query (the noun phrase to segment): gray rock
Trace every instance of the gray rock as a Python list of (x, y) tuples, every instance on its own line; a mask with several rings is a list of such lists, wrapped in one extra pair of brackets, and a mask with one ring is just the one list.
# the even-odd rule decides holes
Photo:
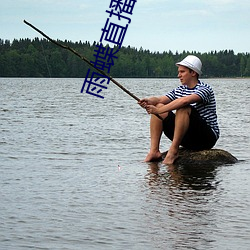
[[(238, 162), (237, 158), (233, 156), (233, 155), (226, 151), (221, 149), (214, 149), (198, 151), (189, 150), (181, 148), (179, 152), (179, 158), (173, 163), (176, 165), (189, 165), (193, 164), (198, 165), (212, 165), (214, 166), (226, 164), (232, 164)], [(163, 160), (167, 153), (168, 152), (164, 152), (162, 156)]]

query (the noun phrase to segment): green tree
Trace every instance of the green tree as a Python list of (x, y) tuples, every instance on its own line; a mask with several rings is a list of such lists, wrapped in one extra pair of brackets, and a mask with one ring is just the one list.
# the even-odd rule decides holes
[(250, 76), (250, 57), (248, 57), (245, 69), (244, 75), (246, 76)]
[[(203, 77), (227, 77), (250, 76), (250, 57), (249, 53), (241, 53), (236, 55), (233, 50), (213, 51), (202, 54), (193, 50), (192, 52), (186, 51), (173, 53), (172, 51), (166, 51), (162, 53), (145, 50), (141, 47), (139, 50), (133, 47), (129, 46), (120, 49), (117, 55), (118, 59), (114, 61), (114, 65), (111, 69), (110, 74), (114, 77), (176, 77), (177, 73), (176, 62), (182, 60), (187, 54), (193, 54), (200, 57), (203, 63)], [(50, 77), (85, 77), (87, 71), (90, 66), (68, 51), (59, 48), (48, 40), (36, 38), (32, 40), (27, 38), (18, 40), (14, 39), (13, 41), (0, 39), (0, 76), (11, 77)], [(95, 61), (94, 52), (98, 43), (95, 42), (91, 45), (88, 41), (84, 42), (74, 42), (66, 40), (64, 42), (58, 41), (73, 48), (91, 61)]]

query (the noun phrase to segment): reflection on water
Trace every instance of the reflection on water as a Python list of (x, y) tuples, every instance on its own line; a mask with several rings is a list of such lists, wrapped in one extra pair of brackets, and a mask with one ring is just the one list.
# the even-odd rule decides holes
[[(187, 247), (191, 249), (200, 249), (198, 248), (205, 245), (208, 247), (214, 240), (210, 237), (216, 227), (215, 219), (217, 211), (210, 205), (216, 201), (218, 193), (217, 187), (218, 183), (216, 180), (216, 167), (212, 166), (196, 167), (198, 166), (166, 166), (159, 163), (149, 163), (148, 173), (146, 177), (150, 190), (149, 199), (153, 199), (156, 203), (153, 210), (150, 211), (150, 214), (154, 214), (154, 226), (158, 227), (157, 222), (166, 230), (166, 236), (168, 239), (171, 247), (168, 249), (181, 249)], [(147, 217), (151, 217), (148, 213)], [(169, 220), (166, 222), (166, 217)]]
[(151, 162), (149, 164), (149, 168), (148, 177), (150, 186), (153, 182), (154, 184), (158, 183), (159, 185), (164, 184), (172, 186), (180, 189), (180, 190), (184, 189), (193, 190), (205, 190), (207, 191), (216, 188), (216, 184), (214, 181), (216, 173), (216, 166), (211, 165), (199, 166), (192, 165), (178, 166), (173, 165), (169, 166), (166, 166), (164, 171), (161, 163)]

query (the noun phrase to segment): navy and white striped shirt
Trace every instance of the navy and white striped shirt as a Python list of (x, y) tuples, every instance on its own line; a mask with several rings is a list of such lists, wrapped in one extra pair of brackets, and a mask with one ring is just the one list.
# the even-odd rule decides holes
[(181, 97), (187, 96), (192, 94), (196, 94), (200, 97), (202, 101), (198, 103), (189, 104), (192, 106), (197, 110), (203, 120), (207, 121), (206, 122), (211, 128), (215, 134), (217, 139), (219, 138), (219, 134), (220, 134), (217, 120), (216, 107), (216, 103), (214, 94), (212, 88), (208, 85), (198, 80), (198, 84), (192, 89), (188, 88), (187, 85), (182, 85), (178, 87), (165, 95), (172, 101)]

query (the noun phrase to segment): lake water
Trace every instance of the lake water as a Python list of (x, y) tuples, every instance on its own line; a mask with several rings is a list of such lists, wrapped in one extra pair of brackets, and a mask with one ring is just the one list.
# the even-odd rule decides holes
[[(148, 164), (142, 162), (149, 149), (149, 116), (138, 106), (134, 100), (111, 83), (102, 99), (80, 92), (83, 79), (0, 79), (0, 129), (1, 133), (0, 150), (0, 249), (66, 249), (136, 249), (250, 249), (250, 114), (250, 79), (208, 79), (204, 81), (212, 86), (216, 95), (221, 136), (215, 147), (227, 150), (239, 159), (239, 163), (231, 165), (199, 167), (191, 166), (185, 168), (167, 167), (161, 164)], [(178, 79), (117, 79), (138, 97), (161, 95), (179, 85)], [(166, 138), (160, 146), (163, 151), (168, 149), (170, 143)]]

